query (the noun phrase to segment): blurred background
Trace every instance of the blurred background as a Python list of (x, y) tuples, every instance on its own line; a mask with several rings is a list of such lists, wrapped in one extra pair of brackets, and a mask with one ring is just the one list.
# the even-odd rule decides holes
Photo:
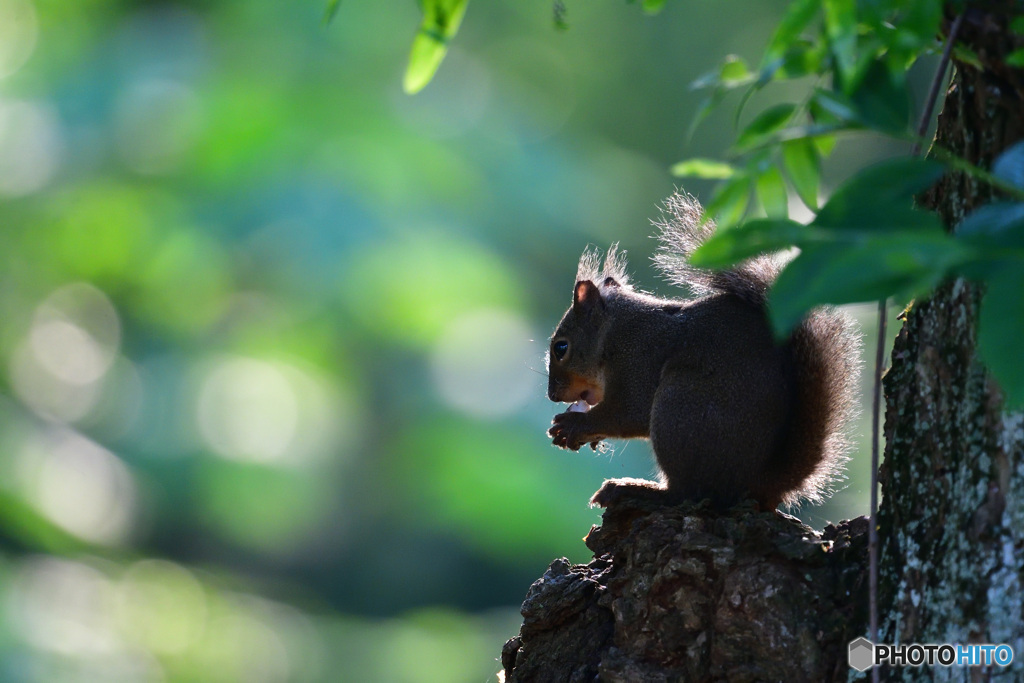
[[(600, 516), (585, 503), (606, 476), (650, 476), (653, 463), (646, 443), (615, 443), (613, 455), (557, 451), (544, 435), (556, 407), (545, 400), (545, 340), (570, 300), (576, 261), (584, 246), (623, 242), (638, 286), (672, 295), (650, 267), (650, 220), (675, 184), (667, 168), (689, 156), (721, 157), (733, 138), (733, 99), (686, 141), (686, 130), (702, 96), (687, 85), (733, 52), (755, 63), (786, 4), (780, 0), (674, 1), (656, 18), (625, 2), (568, 2), (568, 32), (553, 29), (551, 0), (471, 3), (463, 27), (435, 81), (413, 98), (401, 93), (401, 77), (419, 18), (416, 3), (345, 0), (332, 24), (322, 22), (326, 1), (0, 0), (0, 681), (310, 681), (465, 682), (494, 680), (501, 644), (518, 631), (520, 600), (553, 558), (590, 559), (581, 539)], [(814, 526), (868, 512), (866, 413), (849, 477), (827, 505), (799, 511)], [(896, 148), (881, 139), (843, 141), (826, 168), (827, 185)], [(755, 96), (742, 120), (777, 100), (801, 97), (799, 82)], [(684, 188), (707, 200), (712, 185), (689, 181)], [(855, 310), (873, 339), (872, 306)]]

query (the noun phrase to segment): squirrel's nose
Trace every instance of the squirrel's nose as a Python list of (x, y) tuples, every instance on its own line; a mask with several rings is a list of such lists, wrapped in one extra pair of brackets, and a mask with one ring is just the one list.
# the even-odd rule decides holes
[(554, 378), (549, 376), (549, 381), (547, 394), (549, 399), (553, 402), (561, 402), (560, 396), (561, 394), (562, 384)]

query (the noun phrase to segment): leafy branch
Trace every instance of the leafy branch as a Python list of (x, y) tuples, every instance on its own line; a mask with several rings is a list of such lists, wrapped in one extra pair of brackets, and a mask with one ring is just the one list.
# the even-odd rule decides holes
[[(818, 210), (822, 160), (829, 155), (837, 135), (868, 131), (921, 145), (924, 131), (911, 131), (906, 69), (923, 55), (937, 51), (941, 3), (899, 2), (876, 6), (844, 0), (799, 0), (793, 2), (769, 43), (758, 71), (751, 70), (739, 57), (727, 57), (717, 70), (697, 80), (693, 87), (710, 91), (694, 120), (698, 123), (733, 90), (747, 89), (741, 107), (751, 94), (776, 81), (813, 76), (826, 85), (814, 87), (805, 102), (776, 104), (757, 115), (737, 133), (729, 162), (693, 158), (674, 165), (675, 175), (721, 180), (705, 210), (719, 222), (719, 234), (694, 255), (695, 263), (723, 268), (756, 254), (798, 246), (800, 252), (780, 276), (770, 294), (777, 332), (786, 333), (812, 306), (892, 298), (905, 302), (925, 294), (947, 277), (965, 277), (984, 284), (987, 292), (980, 321), (979, 342), (981, 356), (998, 380), (1010, 405), (1024, 405), (1024, 372), (1019, 367), (1014, 341), (1024, 336), (1024, 316), (1019, 309), (1019, 294), (1024, 285), (1024, 142), (1008, 150), (986, 171), (934, 144), (930, 150), (932, 162), (900, 157), (864, 170), (836, 188), (830, 200)], [(949, 234), (934, 215), (912, 208), (914, 197), (951, 171), (964, 173), (995, 188), (1009, 200), (977, 210)], [(788, 219), (788, 185), (816, 216), (806, 227)]]

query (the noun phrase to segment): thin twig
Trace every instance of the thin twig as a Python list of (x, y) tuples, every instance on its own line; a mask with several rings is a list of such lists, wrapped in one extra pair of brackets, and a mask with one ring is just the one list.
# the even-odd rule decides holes
[[(877, 644), (879, 622), (877, 592), (878, 576), (878, 540), (877, 525), (881, 390), (887, 322), (887, 300), (883, 298), (878, 303), (878, 327), (873, 395), (871, 478), (870, 498), (871, 516), (869, 528), (869, 582), (870, 640)], [(960, 13), (952, 23), (940, 62), (935, 73), (917, 130), (918, 139), (912, 148), (911, 156), (919, 156), (922, 146), (920, 141), (927, 131), (937, 99), (939, 89), (948, 66), (953, 45), (964, 16)], [(879, 667), (873, 667), (871, 671), (872, 683), (879, 683)]]
[[(869, 530), (869, 577), (870, 621), (870, 640), (874, 643), (878, 643), (878, 608), (877, 593), (878, 571), (878, 538), (877, 529), (879, 445), (879, 433), (881, 390), (887, 322), (887, 303), (885, 298), (878, 301), (878, 333), (876, 343), (875, 374), (874, 379), (872, 428), (871, 485), (870, 499), (871, 519)], [(872, 683), (879, 683), (878, 667), (873, 667), (871, 671)]]
[(960, 13), (950, 27), (949, 35), (938, 66), (930, 87), (927, 100), (921, 116), (917, 130), (918, 140), (911, 149), (911, 156), (919, 156), (921, 149), (921, 140), (926, 134), (937, 99), (939, 89), (949, 62), (953, 45), (964, 15)]

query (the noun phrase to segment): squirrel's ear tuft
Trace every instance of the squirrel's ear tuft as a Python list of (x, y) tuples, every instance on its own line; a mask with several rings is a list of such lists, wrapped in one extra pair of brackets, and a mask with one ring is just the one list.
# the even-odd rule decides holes
[(588, 310), (595, 306), (602, 306), (603, 308), (604, 303), (599, 290), (591, 280), (584, 280), (576, 283), (574, 290), (573, 305), (574, 309), (583, 309)]

